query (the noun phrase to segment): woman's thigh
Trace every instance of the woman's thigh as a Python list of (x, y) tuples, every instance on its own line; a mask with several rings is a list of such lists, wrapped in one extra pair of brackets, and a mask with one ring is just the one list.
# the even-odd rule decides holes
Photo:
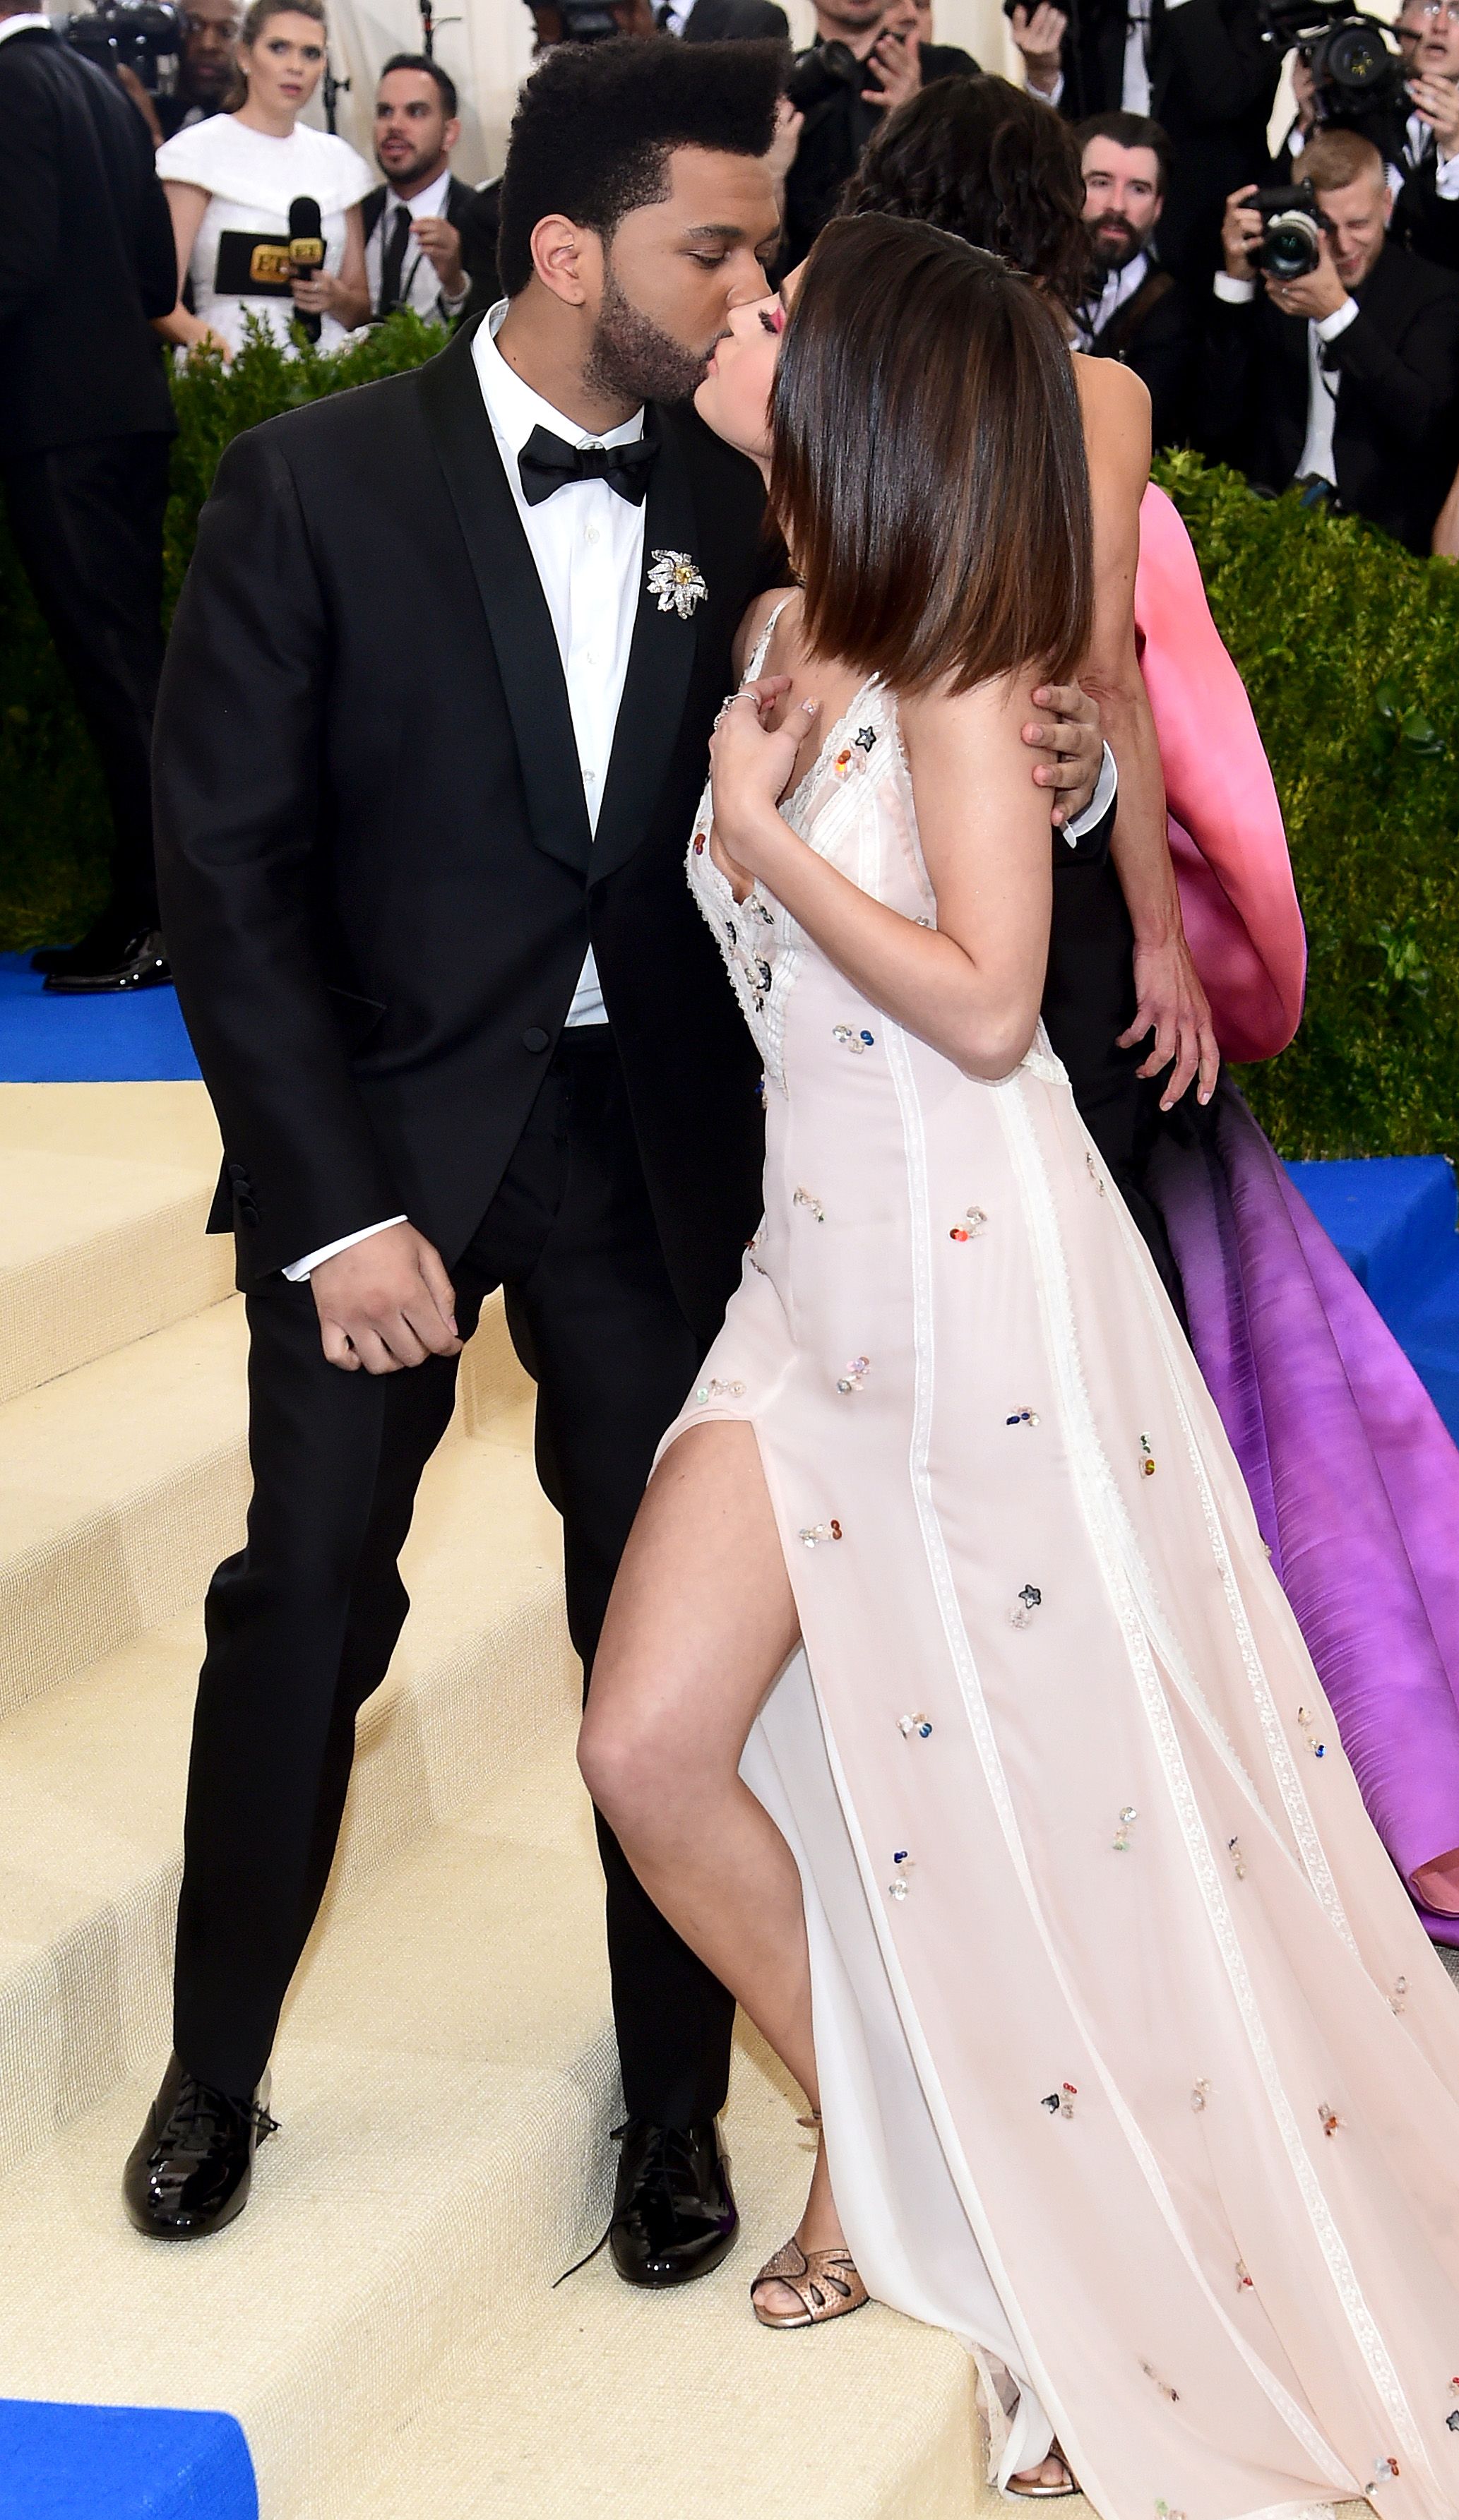
[(583, 1741), (583, 1765), (594, 1787), (645, 1781), (661, 1758), (672, 1757), (676, 1783), (733, 1775), (759, 1705), (799, 1639), (796, 1607), (753, 1430), (743, 1422), (719, 1420), (689, 1428), (672, 1446), (652, 1477), (624, 1552), (594, 1665)]

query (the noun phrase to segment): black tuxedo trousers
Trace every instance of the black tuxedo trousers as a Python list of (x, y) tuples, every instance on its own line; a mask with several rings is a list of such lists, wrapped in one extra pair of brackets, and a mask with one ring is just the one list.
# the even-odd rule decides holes
[[(177, 1954), (175, 2047), (193, 2072), (236, 2094), (253, 2090), (268, 2059), (280, 2007), (325, 1889), (342, 1814), (359, 1707), (383, 1680), (409, 1604), (397, 1566), (421, 1473), (452, 1416), (457, 1365), (439, 1358), (386, 1377), (343, 1372), (324, 1361), (311, 1288), (273, 1276), (251, 1292), (251, 1449), (254, 1487), (245, 1549), (217, 1569), (206, 1603), (207, 1645), (195, 1722)], [(453, 1274), (458, 1323), (469, 1337), (485, 1295), (503, 1285), (514, 1345), (537, 1383), (537, 1457), (543, 1487), (564, 1516), (569, 1631), (589, 1671), (616, 1569), (662, 1430), (683, 1402), (704, 1349), (675, 1302), (639, 1162), (622, 1073), (606, 1025), (565, 1032), (499, 1188)], [(614, 2003), (627, 2110), (662, 2124), (687, 2124), (713, 2116), (726, 2096), (733, 2000), (659, 1915), (600, 1820)]]

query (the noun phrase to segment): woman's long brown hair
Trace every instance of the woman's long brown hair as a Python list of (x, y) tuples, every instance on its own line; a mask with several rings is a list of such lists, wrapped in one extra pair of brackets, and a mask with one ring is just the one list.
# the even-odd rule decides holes
[(912, 693), (944, 681), (954, 693), (1030, 667), (1052, 681), (1069, 677), (1087, 649), (1092, 613), (1092, 532), (1084, 442), (1071, 360), (1058, 321), (1030, 284), (993, 256), (918, 222), (870, 213), (832, 221), (812, 249), (782, 346), (774, 390), (771, 503), (805, 585), (804, 630), (813, 648)]

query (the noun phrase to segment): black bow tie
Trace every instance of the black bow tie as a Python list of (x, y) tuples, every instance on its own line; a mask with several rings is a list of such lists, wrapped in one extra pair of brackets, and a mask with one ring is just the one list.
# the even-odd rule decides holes
[(647, 436), (621, 445), (573, 448), (541, 426), (534, 428), (518, 458), (524, 495), (529, 507), (539, 505), (565, 485), (579, 480), (602, 479), (630, 504), (641, 505), (646, 495), (650, 472), (658, 453), (657, 441)]

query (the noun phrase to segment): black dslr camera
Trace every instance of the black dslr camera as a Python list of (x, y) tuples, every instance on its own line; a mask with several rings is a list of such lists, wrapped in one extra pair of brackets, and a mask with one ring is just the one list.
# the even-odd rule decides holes
[(849, 89), (859, 96), (869, 80), (869, 64), (857, 59), (845, 43), (836, 40), (817, 43), (795, 62), (785, 90), (791, 103), (803, 113), (831, 98), (839, 89)]
[(1336, 0), (1256, 0), (1263, 41), (1285, 51), (1295, 47), (1312, 75), (1314, 112), (1319, 124), (1356, 129), (1373, 139), (1388, 158), (1396, 157), (1409, 107), (1401, 61), (1389, 42), (1384, 22)]
[(1294, 281), (1317, 269), (1322, 222), (1313, 186), (1304, 181), (1295, 185), (1258, 190), (1246, 205), (1261, 214), (1263, 225), (1261, 248), (1252, 252), (1251, 260), (1278, 282)]
[(64, 28), (67, 42), (102, 69), (129, 68), (152, 94), (169, 92), (181, 60), (184, 37), (183, 10), (171, 0), (98, 0), (90, 11), (72, 14)]

